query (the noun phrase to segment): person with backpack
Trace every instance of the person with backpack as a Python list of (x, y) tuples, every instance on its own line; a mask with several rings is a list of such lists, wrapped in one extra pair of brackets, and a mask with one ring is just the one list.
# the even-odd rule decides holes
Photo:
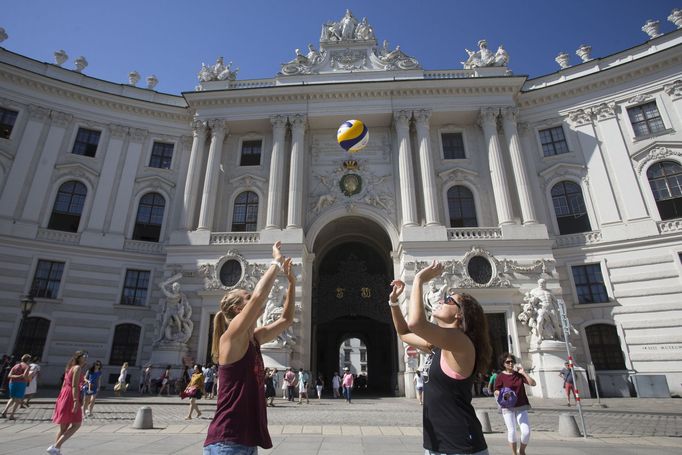
[[(536, 381), (526, 373), (522, 365), (517, 364), (516, 356), (506, 351), (500, 358), (501, 371), (496, 377), (494, 389), (494, 394), (502, 413), (508, 432), (508, 441), (514, 455), (525, 455), (525, 449), (529, 442), (531, 430), (527, 411), (530, 407), (524, 385), (536, 386)], [(517, 452), (517, 441), (516, 428), (517, 422), (521, 431), (519, 452)]]

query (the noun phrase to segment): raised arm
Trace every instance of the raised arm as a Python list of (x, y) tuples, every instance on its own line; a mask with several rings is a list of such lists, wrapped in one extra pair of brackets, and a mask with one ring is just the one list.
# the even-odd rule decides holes
[(406, 284), (400, 280), (391, 281), (392, 291), (389, 296), (389, 305), (391, 312), (393, 322), (397, 333), (402, 341), (424, 352), (429, 353), (431, 352), (431, 346), (427, 341), (411, 332), (409, 329), (401, 310), (398, 300), (400, 296), (403, 292)]
[(262, 327), (256, 329), (254, 335), (256, 339), (261, 345), (269, 342), (273, 340), (286, 329), (292, 325), (294, 319), (295, 305), (295, 296), (296, 278), (293, 271), (293, 267), (291, 258), (287, 258), (284, 262), (283, 268), (288, 280), (288, 287), (284, 303), (283, 310), (279, 318), (271, 323)]

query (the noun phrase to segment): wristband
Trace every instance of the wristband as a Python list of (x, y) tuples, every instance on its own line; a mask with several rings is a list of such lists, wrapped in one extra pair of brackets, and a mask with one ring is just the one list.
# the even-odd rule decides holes
[(388, 303), (390, 307), (398, 307), (400, 306), (399, 302), (392, 302), (390, 299)]
[(283, 271), (283, 267), (281, 262), (274, 259), (271, 261), (271, 265), (275, 265), (278, 266), (279, 269)]

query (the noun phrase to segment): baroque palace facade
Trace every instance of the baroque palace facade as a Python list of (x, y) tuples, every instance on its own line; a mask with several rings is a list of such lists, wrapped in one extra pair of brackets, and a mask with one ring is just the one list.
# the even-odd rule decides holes
[[(667, 387), (671, 393), (682, 394), (682, 30), (651, 37), (640, 45), (609, 56), (591, 59), (588, 48), (581, 48), (582, 63), (570, 67), (560, 55), (560, 71), (533, 79), (511, 74), (505, 49), (490, 51), (483, 39), (460, 70), (429, 71), (401, 49), (379, 44), (371, 25), (347, 13), (340, 21), (323, 24), (318, 48), (310, 45), (270, 79), (242, 80), (221, 60), (200, 70), (198, 87), (177, 97), (137, 86), (135, 74), (128, 85), (113, 83), (0, 49), (0, 351), (36, 354), (42, 358), (43, 383), (56, 384), (72, 351), (83, 348), (105, 364), (105, 376), (117, 375), (120, 363), (129, 361), (134, 384), (144, 364), (159, 368), (208, 359), (212, 317), (226, 289), (253, 286), (270, 262), (271, 243), (281, 239), (285, 255), (293, 257), (298, 275), (296, 324), (276, 342), (264, 347), (265, 365), (303, 367), (330, 377), (343, 361), (338, 352), (348, 338), (361, 339), (369, 387), (378, 393), (411, 395), (415, 363), (393, 330), (387, 305), (388, 283), (396, 277), (409, 282), (426, 261), (444, 260), (447, 272), (427, 290), (427, 298), (454, 287), (475, 295), (487, 312), (495, 353), (511, 350), (541, 380), (533, 395), (558, 396), (557, 365), (544, 364), (542, 334), (534, 341), (533, 324), (520, 317), (538, 290), (550, 304), (566, 302), (572, 351), (583, 377), (593, 364), (603, 396), (624, 396)], [(360, 119), (369, 127), (370, 143), (360, 153), (349, 155), (336, 144), (336, 127), (351, 117)], [(276, 284), (262, 321), (278, 316), (283, 288)], [(21, 300), (34, 299), (32, 311), (22, 319)]]

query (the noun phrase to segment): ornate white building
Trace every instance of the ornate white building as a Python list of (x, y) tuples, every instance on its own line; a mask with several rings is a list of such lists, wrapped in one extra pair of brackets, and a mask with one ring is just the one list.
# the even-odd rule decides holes
[[(556, 364), (544, 363), (543, 350), (517, 318), (542, 277), (551, 296), (566, 302), (575, 360), (582, 368), (594, 363), (603, 396), (628, 396), (666, 385), (672, 393), (682, 394), (682, 31), (659, 35), (614, 55), (591, 59), (588, 45), (577, 50), (582, 62), (570, 67), (567, 53), (556, 58), (562, 70), (534, 79), (511, 74), (505, 49), (489, 50), (484, 39), (463, 61), (464, 70), (429, 71), (404, 51), (379, 42), (371, 25), (347, 13), (341, 20), (323, 25), (318, 46), (297, 52), (273, 79), (243, 80), (222, 60), (201, 68), (197, 90), (174, 96), (135, 86), (140, 75), (132, 72), (127, 86), (83, 75), (85, 58), (74, 71), (61, 67), (66, 54), (56, 54), (57, 64), (42, 63), (0, 48), (0, 352), (30, 352), (43, 358), (43, 382), (56, 383), (71, 352), (82, 348), (104, 363), (107, 374), (118, 374), (119, 363), (129, 360), (134, 383), (142, 365), (207, 360), (212, 316), (225, 289), (253, 285), (270, 261), (271, 243), (281, 239), (299, 274), (296, 325), (264, 351), (268, 364), (306, 368), (329, 377), (338, 366), (340, 346), (350, 337), (365, 343), (369, 387), (379, 393), (412, 393), (412, 366), (392, 327), (387, 305), (388, 283), (397, 276), (410, 283), (415, 271), (432, 258), (447, 262), (446, 273), (434, 288), (459, 288), (477, 297), (488, 315), (495, 352), (512, 351), (542, 380), (534, 395), (555, 396)], [(336, 144), (336, 127), (349, 117), (362, 119), (370, 129), (367, 148), (351, 157)], [(22, 325), (20, 300), (29, 294), (36, 303)], [(280, 300), (275, 288), (263, 320), (276, 316)]]

